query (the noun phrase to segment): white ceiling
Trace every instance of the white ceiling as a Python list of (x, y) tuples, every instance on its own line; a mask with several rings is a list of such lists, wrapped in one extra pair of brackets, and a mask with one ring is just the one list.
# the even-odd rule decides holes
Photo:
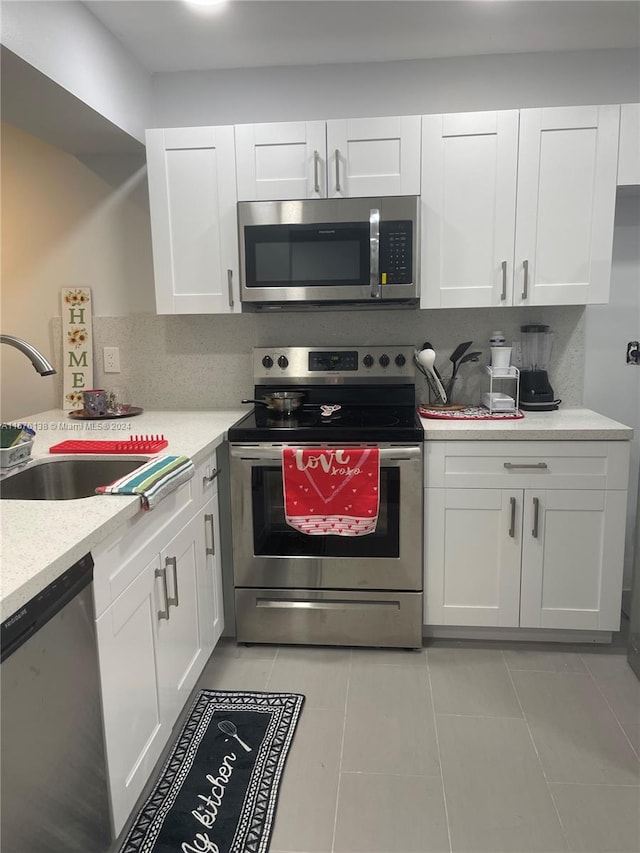
[(505, 53), (639, 47), (640, 39), (640, 2), (609, 0), (232, 0), (221, 10), (206, 15), (178, 0), (86, 0), (85, 4), (147, 70), (157, 72), (383, 61)]

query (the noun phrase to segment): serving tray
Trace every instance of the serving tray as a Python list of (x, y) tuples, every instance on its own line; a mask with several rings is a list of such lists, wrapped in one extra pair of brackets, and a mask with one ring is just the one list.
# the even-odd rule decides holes
[(135, 407), (132, 406), (128, 411), (120, 413), (110, 413), (103, 415), (89, 415), (84, 409), (74, 410), (68, 413), (70, 418), (84, 420), (100, 420), (120, 418), (124, 418), (141, 414), (144, 412), (143, 408)]

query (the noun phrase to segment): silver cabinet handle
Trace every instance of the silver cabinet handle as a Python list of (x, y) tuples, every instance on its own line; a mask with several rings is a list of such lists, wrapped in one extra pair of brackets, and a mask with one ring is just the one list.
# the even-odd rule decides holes
[(508, 534), (510, 538), (515, 538), (515, 530), (516, 508), (516, 498), (511, 496), (510, 501), (510, 523), (509, 530)]
[[(206, 528), (207, 522), (210, 526), (211, 540), (211, 547), (206, 546), (206, 555), (211, 556), (215, 556), (215, 544), (214, 523), (214, 519), (213, 514), (204, 514), (205, 526)], [(205, 538), (206, 536), (206, 529), (205, 531)]]
[(501, 301), (505, 301), (507, 297), (507, 261), (503, 261), (501, 265), (502, 271), (502, 284)]
[(175, 597), (167, 597), (167, 610), (173, 605), (177, 607), (179, 606), (178, 584), (177, 569), (177, 557), (167, 557), (165, 560), (165, 585), (166, 583), (166, 567), (172, 564), (174, 580), (174, 587)]
[(320, 193), (319, 174), (319, 153), (316, 149), (314, 152), (314, 191), (319, 194)]
[(166, 568), (163, 567), (159, 569), (155, 569), (154, 576), (156, 578), (162, 578), (165, 603), (165, 610), (159, 610), (157, 614), (159, 620), (169, 619), (169, 602), (166, 572)]
[(229, 307), (234, 307), (233, 287), (232, 276), (233, 274), (232, 269), (228, 269), (227, 272), (228, 294), (228, 299)]
[(518, 463), (504, 462), (503, 464), (504, 468), (508, 470), (515, 469), (547, 469), (549, 465), (545, 462), (529, 463)]
[(335, 149), (335, 175), (336, 183), (335, 192), (341, 192), (342, 190), (340, 183), (340, 164), (339, 160), (340, 154), (339, 149)]
[(370, 297), (376, 299), (381, 299), (381, 290), (379, 270), (380, 225), (380, 213), (379, 209), (371, 209), (369, 222), (370, 226)]
[(211, 483), (217, 478), (220, 473), (220, 469), (214, 468), (211, 474), (203, 476), (202, 480), (203, 484), (203, 487)]
[(538, 538), (539, 528), (539, 511), (540, 503), (539, 498), (533, 497), (533, 524), (532, 535), (534, 538)]
[(523, 260), (523, 284), (522, 299), (528, 299), (528, 282), (529, 264), (528, 260)]

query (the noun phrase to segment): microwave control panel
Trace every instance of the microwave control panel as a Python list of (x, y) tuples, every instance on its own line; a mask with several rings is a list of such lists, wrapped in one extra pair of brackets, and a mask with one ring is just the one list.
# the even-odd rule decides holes
[(412, 280), (412, 222), (408, 220), (395, 221), (383, 220), (380, 223), (380, 238), (379, 267), (382, 285), (409, 284)]

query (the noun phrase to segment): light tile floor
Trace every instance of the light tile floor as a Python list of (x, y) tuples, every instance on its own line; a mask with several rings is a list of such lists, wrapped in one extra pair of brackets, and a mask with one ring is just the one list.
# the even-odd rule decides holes
[(640, 853), (640, 685), (621, 650), (581, 648), (478, 647), (471, 644), (434, 641), (421, 652), (307, 647), (239, 646), (225, 639), (217, 646), (196, 688), (290, 691), (305, 694), (306, 700), (283, 777), (270, 853), (562, 853)]
[(240, 646), (225, 640), (217, 647), (198, 684), (210, 688), (304, 692), (306, 700), (283, 779), (270, 853), (428, 853), (447, 850), (456, 853), (538, 851), (542, 853), (640, 853), (640, 756), (637, 751), (640, 722), (640, 685), (623, 655), (607, 651), (578, 652), (465, 647), (434, 643), (420, 652), (303, 647)]

